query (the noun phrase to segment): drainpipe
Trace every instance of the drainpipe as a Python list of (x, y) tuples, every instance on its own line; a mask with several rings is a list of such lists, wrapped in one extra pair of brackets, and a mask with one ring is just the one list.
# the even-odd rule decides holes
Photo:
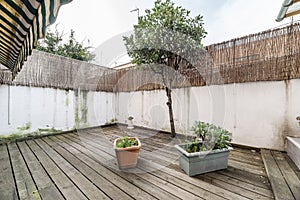
[(11, 124), (10, 119), (10, 85), (8, 85), (8, 100), (7, 98), (8, 102), (7, 100), (8, 106), (8, 110), (7, 108), (8, 112), (7, 116), (8, 118), (8, 122), (7, 120), (9, 126)]

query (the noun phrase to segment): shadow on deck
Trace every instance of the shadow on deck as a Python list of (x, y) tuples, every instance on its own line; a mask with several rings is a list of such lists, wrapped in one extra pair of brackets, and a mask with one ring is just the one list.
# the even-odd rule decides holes
[[(187, 176), (178, 165), (178, 156), (174, 144), (180, 142), (178, 138), (173, 139), (165, 133), (137, 128), (131, 131), (127, 130), (124, 126), (109, 126), (94, 129), (90, 129), (76, 133), (71, 133), (0, 145), (0, 199), (132, 199), (252, 199), (273, 199), (274, 197), (269, 183), (260, 152), (253, 150), (234, 148), (230, 155), (228, 169), (193, 177)], [(116, 137), (127, 134), (141, 138), (142, 146), (137, 169), (122, 171), (118, 170), (112, 143)]]

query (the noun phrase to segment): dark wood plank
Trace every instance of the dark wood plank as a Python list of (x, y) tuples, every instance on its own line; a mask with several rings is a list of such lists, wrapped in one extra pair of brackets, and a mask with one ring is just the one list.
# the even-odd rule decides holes
[[(272, 195), (259, 150), (254, 152), (237, 148), (232, 151), (229, 160), (229, 168), (227, 169), (202, 175), (198, 177), (189, 177), (179, 168), (177, 158), (178, 158), (177, 151), (174, 147), (174, 141), (168, 135), (149, 130), (145, 130), (137, 128), (133, 130), (127, 130), (126, 127), (108, 127), (84, 130), (77, 134), (73, 133), (56, 136), (51, 136), (33, 141), (33, 145), (30, 144), (31, 141), (23, 142), (19, 142), (17, 146), (21, 152), (27, 167), (39, 190), (43, 184), (49, 183), (49, 180), (39, 179), (38, 175), (48, 177), (53, 186), (67, 199), (79, 199), (86, 198), (95, 199), (97, 191), (101, 191), (107, 197), (114, 199), (120, 199), (122, 195), (115, 195), (112, 191), (117, 190), (126, 195), (130, 199), (222, 199), (271, 199)], [(112, 143), (115, 138), (126, 134), (136, 135), (140, 137), (143, 145), (140, 156), (137, 169), (122, 171), (118, 170)], [(81, 196), (67, 193), (75, 189)], [(48, 188), (44, 187), (47, 194), (50, 194), (51, 187)], [(41, 198), (47, 199), (47, 196), (43, 194), (40, 189)], [(103, 188), (104, 183), (108, 183), (109, 187)], [(86, 187), (82, 183), (89, 183)], [(52, 173), (56, 171), (59, 175)], [(284, 163), (282, 168), (286, 168)], [(90, 184), (93, 185), (91, 190)], [(290, 168), (295, 172), (294, 168)]]
[(263, 162), (261, 158), (261, 157), (254, 156), (244, 153), (234, 150), (233, 149), (230, 153), (229, 158), (233, 160), (240, 161), (244, 163), (251, 164), (249, 165), (259, 166), (259, 167), (263, 166)]
[(226, 199), (249, 199), (245, 197), (244, 198), (243, 194), (235, 193), (227, 188), (219, 187), (211, 183), (196, 176), (192, 177), (190, 177), (183, 173), (179, 166), (177, 165), (171, 165), (166, 168), (165, 168), (162, 170), (177, 177), (187, 181), (192, 184), (199, 185), (204, 189), (208, 190), (213, 193), (221, 196)]
[[(252, 194), (256, 199), (270, 199), (274, 198), (272, 191), (270, 190), (259, 187), (257, 187), (253, 185), (237, 179), (233, 178), (217, 173), (209, 173), (205, 175), (203, 175), (214, 179), (218, 179), (219, 180), (227, 183), (244, 189), (248, 191), (247, 192)], [(260, 196), (255, 195), (256, 192)], [(265, 197), (267, 198), (264, 198)]]
[(6, 200), (18, 199), (15, 183), (11, 166), (10, 161), (9, 155), (7, 150), (7, 146), (5, 144), (1, 144), (3, 145), (0, 145), (0, 188), (0, 199), (8, 199)]
[(49, 175), (59, 189), (60, 191), (66, 199), (79, 199), (77, 200), (83, 199), (87, 199), (83, 194), (73, 183), (69, 178), (69, 177), (64, 174), (60, 169), (51, 159), (44, 151), (44, 150), (40, 148), (35, 141), (31, 140), (27, 141), (25, 141), (38, 159), (43, 167)]
[(29, 169), (36, 184), (40, 195), (44, 200), (50, 199), (48, 200), (57, 199), (64, 199), (64, 198), (51, 179), (41, 165), (39, 161), (32, 152), (29, 148), (25, 142), (18, 142), (17, 144), (19, 147), (22, 154), (25, 159)]
[[(227, 199), (242, 199), (243, 197), (232, 193), (223, 189), (215, 188), (211, 185), (204, 182), (198, 180), (196, 185), (199, 186), (199, 185), (204, 187), (206, 191), (210, 191), (212, 190), (216, 192), (218, 194), (223, 197), (225, 196), (230, 197)], [(155, 155), (151, 155), (151, 157), (148, 153), (149, 158), (150, 156), (150, 160), (155, 161), (150, 164), (148, 163), (149, 159), (140, 160), (139, 165), (141, 168), (147, 171), (152, 171), (156, 169), (160, 169), (164, 168), (165, 165), (163, 165), (155, 164), (155, 162), (161, 163), (158, 158), (162, 156), (157, 155), (157, 158)], [(112, 154), (115, 153), (106, 149), (112, 148), (112, 146), (107, 144), (106, 142), (102, 143), (100, 139), (99, 138), (102, 136), (98, 136), (98, 139), (91, 140), (94, 139), (89, 136), (81, 136), (80, 138), (82, 142), (86, 145), (90, 144), (94, 144), (94, 148), (106, 147), (105, 148), (102, 152), (105, 151), (109, 151), (108, 153)], [(188, 180), (189, 184), (193, 179), (192, 178), (187, 176), (187, 175), (180, 173), (176, 174), (178, 175), (184, 180)], [(173, 170), (167, 170), (169, 175), (173, 175), (175, 172), (175, 174), (177, 173)], [(152, 183), (157, 184), (159, 180), (158, 181), (155, 177), (155, 180), (151, 180), (152, 182)], [(145, 178), (143, 173), (141, 176), (140, 174), (140, 178)], [(71, 135), (69, 135), (65, 137), (70, 137), (72, 140)], [(149, 180), (151, 179), (148, 178), (144, 180)], [(165, 181), (164, 184), (168, 184)], [(141, 161), (146, 161), (145, 163)], [(162, 163), (165, 164), (167, 163)]]
[(240, 187), (234, 185), (230, 183), (225, 182), (218, 179), (213, 178), (207, 175), (199, 175), (196, 177), (206, 182), (214, 185), (218, 187), (226, 189), (240, 195), (244, 197), (244, 198), (257, 200), (258, 199), (264, 199), (262, 200), (272, 199), (250, 191)]
[[(155, 162), (153, 163), (158, 163), (160, 166), (156, 168), (158, 169), (164, 168), (162, 167), (165, 166), (170, 163), (171, 160), (166, 159), (166, 157), (164, 156), (159, 155), (159, 153), (155, 155), (154, 154), (144, 153), (144, 155), (140, 156), (143, 158), (144, 156), (145, 160), (150, 160)], [(88, 136), (83, 136), (85, 137), (89, 140), (87, 141), (90, 142), (92, 141), (100, 145), (95, 145), (95, 147), (99, 146), (103, 146), (107, 145), (105, 143), (101, 143), (101, 139), (98, 139), (102, 137), (103, 136), (97, 135), (93, 135), (98, 138), (97, 139), (87, 135)], [(155, 168), (156, 167), (146, 165), (148, 164), (142, 165), (140, 165), (144, 163), (140, 161), (139, 165), (141, 168), (147, 171), (153, 171)], [(210, 191), (212, 186), (213, 185), (207, 184), (210, 185), (205, 188), (209, 191)], [(228, 196), (232, 195), (234, 196), (231, 192), (227, 191), (227, 194)], [(240, 199), (243, 197), (241, 196), (236, 197), (238, 196), (233, 197), (231, 196), (231, 198), (236, 198)], [(224, 190), (220, 189), (222, 190), (218, 192), (221, 193), (224, 197)], [(111, 148), (110, 146), (106, 146), (107, 148)], [(185, 176), (184, 180), (185, 179), (187, 178), (185, 174), (184, 176)], [(175, 171), (172, 171), (171, 174)], [(196, 184), (199, 185), (199, 184), (200, 183)], [(220, 190), (219, 187), (218, 189)], [(258, 196), (260, 195), (255, 195)], [(162, 158), (164, 159), (161, 159)], [(226, 192), (225, 193), (226, 195)]]
[(280, 170), (273, 157), (270, 150), (268, 150), (262, 149), (261, 152), (262, 157), (266, 168), (267, 174), (269, 178), (272, 188), (275, 198), (275, 199), (282, 200), (282, 199), (289, 200), (293, 200), (295, 199), (292, 194), (282, 175)]
[[(180, 188), (182, 188), (189, 192), (192, 191), (188, 188), (195, 187), (188, 182), (187, 182), (180, 180), (169, 182), (170, 179), (177, 179), (167, 174), (166, 175), (157, 177), (156, 172), (158, 171), (152, 171), (155, 170), (160, 169), (164, 167), (163, 165), (153, 167), (153, 162), (151, 166), (146, 162), (143, 166), (142, 162), (138, 162), (141, 163), (140, 168), (150, 172), (151, 175), (146, 174), (142, 174), (138, 175), (142, 179), (143, 179), (147, 180), (153, 183), (154, 184), (159, 184), (161, 188), (162, 187), (167, 191), (174, 193), (173, 189), (175, 184), (178, 188), (180, 183), (186, 183), (180, 185)], [(97, 136), (98, 139), (97, 139), (91, 140), (94, 138), (89, 138), (88, 141), (90, 143), (96, 143), (101, 145), (95, 145), (95, 149), (97, 147), (101, 147), (112, 148), (111, 145), (108, 145), (104, 142), (103, 144), (99, 139), (102, 136)], [(185, 199), (186, 198), (195, 198), (185, 192), (186, 191), (179, 189), (175, 190), (176, 196), (178, 196)], [(208, 187), (210, 188), (209, 190), (205, 190), (201, 188), (197, 188), (198, 191), (202, 191), (204, 193), (198, 194), (200, 193), (195, 194), (200, 198), (203, 194), (211, 193), (209, 191), (212, 187)], [(212, 197), (209, 199), (217, 199), (220, 197), (214, 194), (210, 194), (205, 196), (210, 197)], [(162, 156), (158, 155), (156, 157), (152, 155), (150, 160), (155, 160), (156, 162), (160, 159), (157, 158)], [(84, 136), (83, 136), (79, 138), (84, 140), (87, 138)], [(152, 177), (153, 178), (148, 178), (148, 176)], [(113, 151), (109, 153), (113, 154)], [(147, 161), (150, 159), (146, 159)], [(147, 178), (145, 179), (145, 175)], [(165, 164), (169, 164), (169, 161), (168, 163)], [(89, 137), (91, 136), (86, 136)], [(103, 150), (106, 151), (108, 150)]]
[(271, 191), (271, 187), (270, 185), (267, 177), (254, 174), (235, 168), (229, 166), (227, 169), (222, 170), (218, 171), (218, 173), (231, 177), (249, 184), (257, 186), (268, 190)]
[(162, 171), (162, 170), (158, 170), (150, 173), (164, 180), (166, 180), (170, 183), (174, 184), (177, 187), (182, 188), (188, 192), (200, 197), (200, 198), (205, 199), (220, 200), (225, 198), (223, 196), (219, 196), (215, 194), (210, 191), (206, 190), (202, 188), (197, 185), (192, 184), (189, 182), (185, 180), (183, 180)]
[(229, 159), (228, 162), (228, 166), (230, 166), (234, 168), (235, 168), (248, 172), (262, 176), (266, 176), (265, 171), (264, 173), (263, 167), (260, 167), (245, 163), (235, 160), (233, 160)]
[[(167, 151), (167, 147), (164, 152), (157, 148), (154, 148), (155, 152), (147, 150), (150, 145), (145, 145), (147, 144), (142, 143), (142, 147), (140, 151), (140, 158), (146, 159), (155, 162), (160, 162), (160, 164), (164, 165), (164, 166), (174, 162), (178, 159), (178, 155), (170, 154)], [(111, 151), (107, 152), (114, 156), (114, 152), (112, 149), (112, 142), (111, 144), (107, 143), (108, 138), (106, 136), (96, 135), (86, 134), (80, 135), (80, 139), (84, 142), (92, 142), (97, 146), (105, 147), (106, 152), (110, 150)], [(177, 151), (173, 145), (170, 151)], [(153, 156), (157, 153), (163, 156)], [(115, 138), (119, 137), (115, 135), (114, 138)]]
[(24, 160), (18, 148), (16, 143), (9, 143), (8, 146), (9, 151), (13, 168), (13, 172), (16, 180), (17, 188), (20, 200), (21, 199), (41, 199), (40, 195), (28, 169)]
[[(273, 194), (271, 190), (268, 187), (264, 188), (257, 186), (254, 185), (250, 183), (250, 184), (244, 181), (246, 180), (240, 180), (226, 176), (221, 174), (217, 174), (213, 173), (215, 176), (214, 178), (218, 179), (222, 181), (228, 182), (228, 184), (233, 184), (238, 187), (240, 187), (241, 190), (247, 191), (248, 189), (249, 196), (250, 196), (255, 199), (271, 199), (273, 198)], [(172, 178), (168, 177), (166, 178), (169, 180)], [(163, 157), (165, 156), (161, 155), (159, 155)], [(173, 183), (177, 181), (172, 181)], [(261, 165), (263, 165), (262, 162)], [(180, 184), (183, 185), (185, 184)], [(226, 171), (225, 169), (224, 171)], [(245, 173), (244, 171), (243, 173)], [(259, 177), (261, 177), (260, 175)], [(211, 199), (213, 199), (212, 197)]]
[(128, 194), (121, 190), (110, 182), (110, 181), (99, 174), (92, 168), (84, 163), (62, 147), (49, 138), (44, 138), (43, 140), (50, 145), (54, 147), (55, 151), (58, 153), (75, 168), (84, 175), (91, 182), (98, 187), (99, 190), (94, 191), (94, 194), (95, 193), (93, 198), (97, 197), (98, 198), (103, 198), (104, 195), (107, 199), (109, 197), (113, 199), (133, 199)]
[(262, 163), (262, 159), (260, 153), (257, 152), (253, 153), (252, 151), (248, 150), (241, 150), (240, 148), (236, 147), (235, 146), (231, 152), (232, 153), (234, 154), (232, 155), (238, 155), (236, 156), (241, 157), (247, 159), (256, 160), (254, 161), (259, 161), (259, 163)]
[(300, 181), (296, 174), (288, 163), (284, 155), (284, 153), (277, 151), (273, 151), (271, 152), (276, 161), (277, 164), (279, 168), (289, 187), (292, 192), (295, 199), (300, 199)]
[[(174, 183), (167, 180), (163, 179), (163, 177), (159, 177), (155, 176), (151, 173), (146, 173), (142, 174), (136, 174), (141, 178), (147, 180), (151, 183), (155, 185), (159, 185), (163, 190), (168, 191), (168, 192), (173, 194), (181, 199), (204, 199), (186, 190), (185, 190), (180, 187), (177, 187)], [(183, 185), (181, 186), (183, 187), (187, 184)]]
[[(121, 172), (123, 171), (114, 170), (114, 174), (115, 173), (147, 192), (152, 193), (150, 194), (160, 199), (179, 199), (179, 198), (170, 193), (166, 192), (166, 191), (161, 189), (160, 187), (153, 184), (144, 179), (142, 179), (136, 176), (136, 174)], [(111, 155), (107, 153), (96, 148), (96, 146), (100, 146), (98, 145), (94, 146), (92, 145), (88, 142), (83, 142), (77, 137), (76, 137), (69, 135), (64, 135), (64, 138), (65, 137), (71, 141), (72, 141), (71, 145), (78, 149), (82, 149), (82, 147), (88, 150), (91, 155), (91, 157), (90, 158), (102, 165), (104, 163), (106, 164), (103, 166), (109, 167), (115, 164), (115, 163), (111, 164), (107, 163), (112, 160), (112, 159)], [(111, 168), (114, 169), (114, 167)]]
[(86, 177), (85, 177), (77, 167), (81, 165), (81, 162), (73, 163), (72, 164), (61, 155), (54, 149), (59, 148), (59, 146), (53, 145), (49, 145), (43, 140), (48, 140), (48, 138), (44, 138), (42, 139), (37, 139), (36, 141), (37, 143), (48, 155), (59, 167), (73, 182), (81, 191), (88, 199), (98, 199), (96, 198), (105, 199), (109, 199), (100, 189), (95, 186), (93, 182), (92, 182)]
[[(93, 160), (93, 157), (90, 152), (85, 148), (73, 142), (71, 142), (64, 137), (60, 136), (56, 137), (52, 137), (49, 139), (51, 139), (55, 142), (60, 145), (75, 156), (76, 158), (80, 160), (84, 163), (89, 166), (93, 166), (93, 170), (98, 173), (112, 183), (122, 190), (125, 191), (131, 196), (135, 199), (156, 199), (148, 193), (134, 185), (130, 182), (122, 177), (113, 172), (112, 169), (107, 168)], [(78, 149), (74, 148), (77, 147)]]

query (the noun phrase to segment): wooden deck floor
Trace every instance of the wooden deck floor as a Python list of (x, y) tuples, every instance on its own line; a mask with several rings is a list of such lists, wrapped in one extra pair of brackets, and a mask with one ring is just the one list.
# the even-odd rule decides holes
[(289, 157), (288, 157), (286, 153), (282, 152), (266, 150), (262, 148), (261, 153), (271, 186), (272, 186), (272, 190), (276, 199), (281, 200), (279, 199), (292, 200), (300, 200), (300, 181), (299, 170)]
[[(131, 132), (120, 126), (110, 126), (73, 133), (45, 137), (37, 139), (0, 145), (0, 199), (76, 199), (214, 199), (270, 199), (274, 198), (264, 167), (260, 152), (237, 148), (231, 152), (228, 169), (193, 177), (188, 176), (178, 167), (177, 152), (173, 144), (178, 143), (177, 139), (171, 139), (169, 135), (148, 130), (140, 129), (135, 129)], [(141, 139), (142, 145), (138, 166), (132, 173), (127, 171), (118, 171), (114, 151), (112, 147), (112, 142), (117, 136), (126, 134), (135, 135)]]

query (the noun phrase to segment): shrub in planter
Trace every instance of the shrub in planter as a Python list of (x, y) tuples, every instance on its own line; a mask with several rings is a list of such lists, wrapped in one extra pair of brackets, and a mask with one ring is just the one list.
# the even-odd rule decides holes
[(137, 137), (130, 137), (126, 136), (124, 137), (123, 137), (115, 139), (114, 144), (114, 146), (118, 163), (119, 168), (121, 169), (125, 169), (132, 168), (136, 167), (139, 153), (139, 151), (141, 147), (141, 143)]
[(179, 160), (181, 168), (189, 175), (191, 176), (221, 169), (227, 168), (228, 159), (229, 153), (231, 149), (230, 145), (231, 137), (231, 133), (223, 128), (204, 122), (196, 121), (194, 126), (193, 126), (192, 130), (196, 136), (193, 141), (184, 144), (176, 145), (180, 155)]

